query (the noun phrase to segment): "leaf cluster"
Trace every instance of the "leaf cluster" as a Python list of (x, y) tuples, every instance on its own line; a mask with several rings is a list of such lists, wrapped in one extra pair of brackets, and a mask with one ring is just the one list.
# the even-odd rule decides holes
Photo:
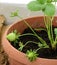
[(28, 9), (30, 9), (32, 11), (41, 11), (39, 10), (43, 11), (44, 14), (49, 16), (53, 16), (55, 13), (55, 8), (54, 4), (51, 3), (53, 2), (57, 2), (56, 0), (34, 0), (36, 1), (32, 1), (29, 3), (28, 3), (27, 7), (28, 5)]
[(36, 59), (38, 55), (35, 50), (27, 50), (26, 56), (27, 56), (30, 61), (32, 61), (36, 60)]

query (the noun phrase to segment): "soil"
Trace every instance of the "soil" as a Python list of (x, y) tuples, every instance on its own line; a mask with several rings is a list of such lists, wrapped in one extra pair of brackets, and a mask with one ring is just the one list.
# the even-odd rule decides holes
[[(48, 48), (43, 49), (44, 48), (40, 49), (37, 53), (40, 55), (38, 57), (51, 59), (57, 59), (57, 49), (55, 50), (50, 49), (52, 48), (48, 49)], [(24, 45), (27, 41), (29, 41), (40, 42), (36, 37), (31, 35), (32, 36), (26, 36), (20, 37), (18, 41), (21, 42), (19, 41), (23, 42)], [(37, 34), (38, 35), (44, 39), (51, 48), (50, 42), (48, 38), (47, 32), (43, 30), (41, 31), (35, 31)], [(27, 44), (23, 49), (22, 52), (26, 53), (26, 51), (32, 49), (32, 50), (36, 50), (38, 47), (38, 45), (33, 43), (31, 43)], [(28, 27), (27, 30), (26, 28), (22, 34), (28, 33), (32, 33), (32, 32)], [(13, 45), (13, 41), (12, 44), (17, 50), (19, 48), (19, 44), (17, 42), (16, 45)], [(53, 27), (53, 29), (54, 29), (54, 28)], [(55, 38), (55, 35), (54, 36)]]

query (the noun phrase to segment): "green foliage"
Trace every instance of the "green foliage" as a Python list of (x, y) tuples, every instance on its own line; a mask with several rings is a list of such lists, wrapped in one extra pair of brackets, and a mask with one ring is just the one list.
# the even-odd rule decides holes
[[(55, 44), (56, 45), (56, 43), (54, 43), (54, 38), (53, 39), (52, 22), (54, 17), (54, 14), (55, 14), (55, 5), (53, 4), (54, 1), (56, 4), (57, 0), (35, 0), (35, 2), (37, 2), (39, 6), (39, 4), (43, 5), (44, 7), (42, 8), (41, 7), (38, 7), (36, 8), (35, 4), (36, 5), (36, 3), (34, 4), (34, 6), (33, 6), (33, 2), (32, 1), (30, 3), (28, 3), (29, 5), (28, 8), (33, 11), (36, 11), (39, 8), (39, 10), (38, 10), (39, 11), (39, 10), (42, 10), (43, 13), (44, 13), (44, 22), (47, 30), (48, 38), (49, 38), (51, 45), (52, 49), (54, 49), (53, 46)], [(46, 44), (48, 46), (43, 40), (44, 40), (38, 37), (40, 39), (40, 41), (43, 41), (43, 44), (39, 44), (39, 47), (43, 47), (43, 45), (46, 47)], [(34, 7), (35, 6), (35, 8), (33, 10), (32, 7)], [(35, 10), (35, 8), (37, 9)], [(54, 47), (56, 47), (55, 45)], [(32, 6), (31, 5), (32, 4)], [(56, 39), (56, 38), (55, 39)]]
[(48, 0), (36, 0), (41, 4), (45, 4), (47, 1)]
[(27, 51), (26, 55), (29, 60), (32, 61), (36, 60), (36, 59), (38, 55), (34, 50), (27, 50)]
[(57, 37), (57, 28), (56, 29), (55, 27), (54, 32)]
[(18, 16), (18, 12), (20, 11), (16, 10), (15, 12), (11, 12), (11, 17), (13, 17)]
[(48, 45), (43, 43), (42, 45), (40, 42), (38, 44), (39, 48), (49, 48), (49, 46)]
[(30, 2), (27, 6), (28, 6), (28, 10), (29, 9), (32, 11), (37, 11), (41, 10), (45, 8), (45, 3), (44, 5), (36, 1), (34, 1)]
[(15, 41), (16, 39), (16, 34), (12, 32), (13, 33), (11, 33), (7, 35), (7, 39), (10, 41)]
[(55, 12), (55, 8), (54, 4), (51, 3), (53, 2), (57, 2), (57, 0), (37, 0), (29, 2), (27, 6), (28, 6), (28, 10), (29, 9), (32, 11), (40, 11), (41, 10), (44, 14), (44, 21), (46, 28), (47, 29), (41, 29), (43, 28), (39, 29), (34, 29), (33, 31), (33, 28), (26, 22), (28, 21), (26, 21), (21, 17), (18, 15), (18, 10), (14, 12), (11, 13), (11, 17), (16, 17), (16, 16), (20, 18), (21, 19), (23, 19), (23, 21), (30, 29), (33, 33), (29, 33), (20, 35), (20, 33), (17, 33), (16, 29), (15, 31), (10, 33), (7, 35), (7, 38), (11, 43), (13, 40), (16, 46), (16, 43), (19, 37), (30, 35), (34, 36), (38, 39), (39, 39), (40, 42), (28, 41), (24, 44), (21, 42), (17, 43), (19, 44), (19, 46), (18, 50), (21, 51), (22, 51), (25, 46), (30, 43), (37, 44), (38, 48), (36, 50), (32, 50), (31, 48), (31, 50), (27, 50), (26, 55), (30, 61), (32, 61), (36, 60), (36, 59), (39, 54), (37, 54), (37, 50), (38, 51), (43, 48), (50, 48), (49, 44), (48, 46), (47, 44), (45, 40), (44, 40), (38, 35), (37, 34), (34, 30), (39, 31), (39, 30), (43, 30), (47, 32), (49, 40), (50, 40), (50, 45), (51, 43), (52, 50), (56, 49), (57, 41), (57, 28), (54, 29), (55, 36), (55, 40), (54, 41), (52, 27), (52, 23), (54, 16)]
[(52, 0), (55, 2), (57, 2), (57, 0)]
[(21, 51), (22, 51), (22, 50), (24, 46), (22, 42), (19, 42), (19, 46), (18, 50)]
[(46, 4), (46, 7), (44, 11), (43, 11), (46, 15), (51, 16), (53, 16), (55, 13), (55, 6), (54, 5), (49, 3), (50, 4)]
[(8, 34), (6, 38), (11, 42), (15, 41), (19, 38), (20, 34), (19, 32), (18, 35), (16, 30), (14, 30), (14, 31)]
[(51, 3), (53, 1), (51, 0), (47, 0), (47, 3)]
[(27, 7), (28, 5), (28, 9), (30, 9), (32, 11), (37, 11), (42, 10), (45, 15), (52, 16), (55, 14), (55, 7), (52, 3), (51, 5), (52, 0), (35, 0), (37, 1), (32, 1), (29, 3), (28, 3)]

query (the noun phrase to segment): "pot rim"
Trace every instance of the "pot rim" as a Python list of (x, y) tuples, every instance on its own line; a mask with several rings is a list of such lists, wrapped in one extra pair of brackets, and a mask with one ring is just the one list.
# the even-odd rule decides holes
[[(10, 46), (11, 50), (13, 50), (18, 53), (19, 55), (21, 54), (23, 58), (25, 58), (25, 59), (21, 59), (20, 62), (24, 63), (24, 64), (27, 64), (27, 62), (29, 62), (28, 59), (24, 57), (26, 57), (26, 54), (17, 50), (17, 49), (14, 48), (14, 47), (9, 43), (9, 41), (6, 39), (6, 36), (7, 35), (10, 28), (15, 24), (16, 24), (20, 22), (23, 20), (14, 23), (7, 28), (7, 30), (5, 31), (5, 34), (3, 34), (2, 38), (4, 38), (2, 39), (2, 46), (4, 42), (3, 40), (4, 39), (7, 41), (8, 44), (6, 44)], [(38, 61), (40, 59), (40, 60), (45, 60), (45, 61), (48, 60), (48, 61), (57, 61), (57, 59), (47, 59), (47, 58), (41, 58), (39, 56), (36, 61)], [(30, 17), (30, 18), (27, 18), (24, 20), (31, 19), (31, 18), (36, 18), (36, 17)], [(43, 16), (37, 16), (37, 18), (40, 17), (42, 18)], [(24, 62), (21, 61), (21, 60), (23, 60)], [(19, 54), (19, 53), (21, 53)], [(56, 16), (55, 16), (56, 17)], [(15, 58), (14, 59), (15, 59)], [(35, 61), (34, 61), (35, 62)], [(26, 62), (26, 63), (25, 63)]]

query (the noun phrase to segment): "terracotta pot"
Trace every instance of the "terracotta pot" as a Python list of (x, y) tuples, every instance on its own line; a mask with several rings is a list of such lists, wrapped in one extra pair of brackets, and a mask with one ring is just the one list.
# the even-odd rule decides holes
[[(15, 28), (18, 32), (22, 33), (23, 32), (26, 27), (27, 29), (27, 25), (23, 22), (23, 20), (20, 21), (15, 23), (8, 28), (2, 38), (2, 44), (5, 51), (8, 55), (9, 57), (9, 61), (10, 65), (57, 65), (57, 60), (55, 59), (49, 59), (41, 58), (37, 58), (35, 61), (31, 62), (29, 61), (24, 53), (19, 51), (13, 47), (10, 43), (6, 38), (7, 34), (14, 30)], [(40, 27), (45, 27), (44, 24), (42, 15), (41, 17), (34, 17), (25, 19), (31, 26), (31, 27), (35, 28)], [(57, 17), (55, 17), (53, 22), (53, 26), (57, 26)]]

